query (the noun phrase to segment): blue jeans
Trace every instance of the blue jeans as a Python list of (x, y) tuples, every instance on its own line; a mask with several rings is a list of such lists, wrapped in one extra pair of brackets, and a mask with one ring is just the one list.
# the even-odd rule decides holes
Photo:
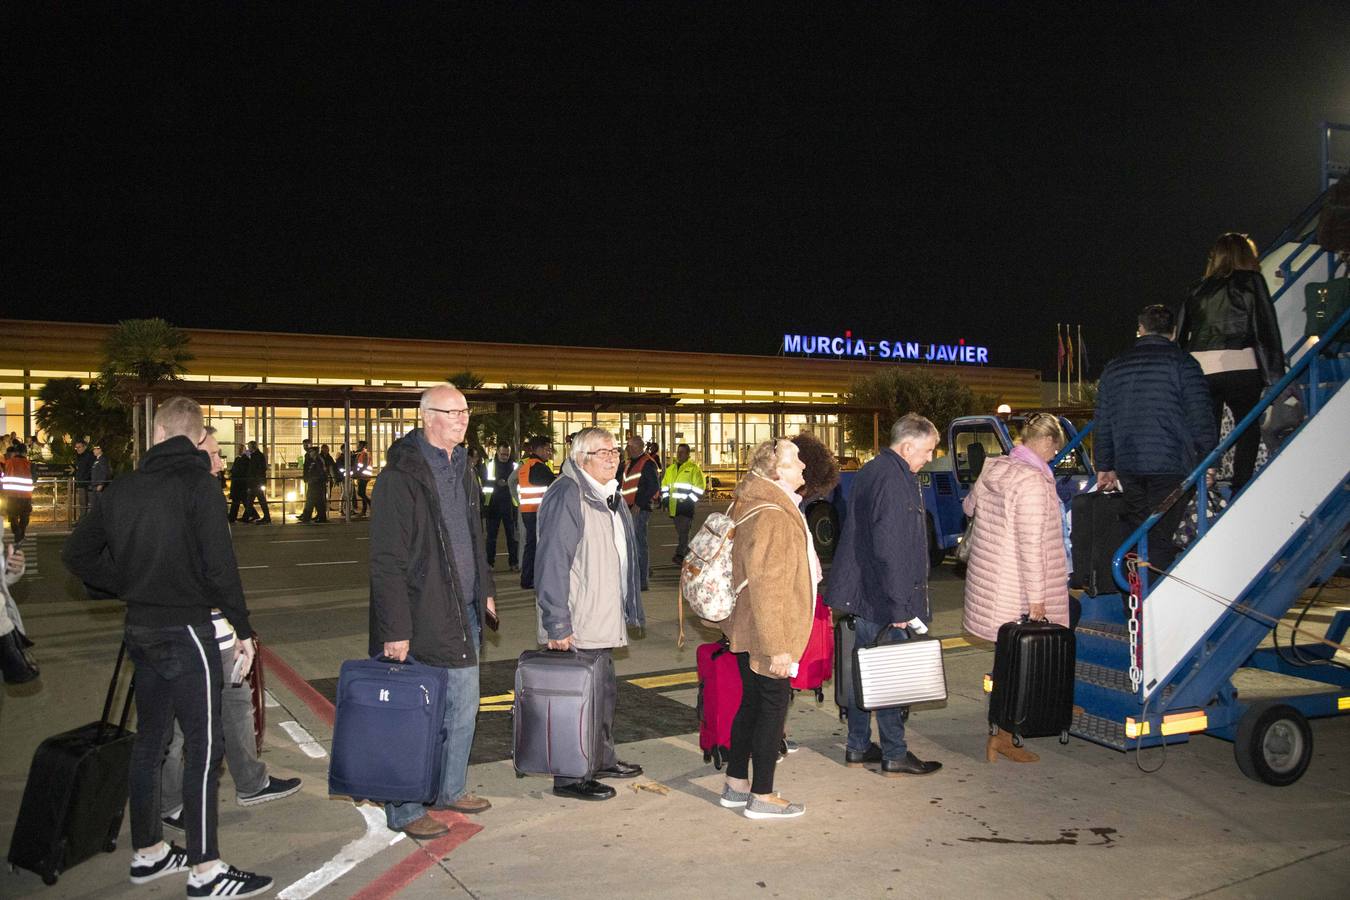
[[(901, 706), (875, 711), (883, 758), (887, 760), (902, 760), (906, 758), (905, 725)], [(849, 751), (864, 752), (871, 744), (871, 717), (873, 713), (858, 707), (855, 699), (847, 709), (848, 735), (846, 747)], [(908, 636), (904, 629), (894, 627), (889, 624), (878, 624), (857, 617), (855, 621), (857, 646), (866, 646), (872, 644), (882, 632), (887, 632), (881, 642), (888, 643), (906, 640)]]
[(638, 561), (640, 576), (640, 586), (643, 591), (649, 589), (650, 560), (648, 538), (648, 523), (651, 516), (651, 509), (634, 509), (633, 519), (638, 553)]
[[(447, 738), (443, 748), (441, 783), (437, 799), (437, 806), (444, 806), (459, 800), (466, 792), (467, 766), (474, 737), (480, 696), (478, 665), (459, 668), (447, 668), (449, 678), (444, 722)], [(427, 805), (415, 802), (385, 805), (387, 826), (392, 829), (400, 829), (426, 815)], [(480, 628), (476, 616), (468, 622), (475, 648), (479, 647)], [(465, 616), (473, 616), (472, 612), (466, 611)]]

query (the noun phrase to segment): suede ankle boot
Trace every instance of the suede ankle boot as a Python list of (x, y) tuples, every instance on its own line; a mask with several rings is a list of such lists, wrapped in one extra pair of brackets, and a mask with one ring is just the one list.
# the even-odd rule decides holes
[(986, 749), (986, 756), (989, 763), (995, 762), (1000, 754), (1012, 761), (1019, 763), (1034, 763), (1039, 761), (1038, 755), (1022, 747), (1014, 746), (1010, 733), (998, 730), (988, 738)]

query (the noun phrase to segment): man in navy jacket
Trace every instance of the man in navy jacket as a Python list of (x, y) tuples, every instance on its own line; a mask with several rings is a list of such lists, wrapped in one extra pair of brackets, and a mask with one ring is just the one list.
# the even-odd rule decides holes
[[(889, 446), (862, 468), (854, 479), (840, 541), (829, 575), (826, 603), (833, 609), (854, 616), (858, 646), (907, 640), (909, 626), (924, 631), (932, 616), (928, 600), (929, 559), (926, 520), (917, 472), (932, 459), (939, 437), (935, 426), (925, 417), (910, 412), (892, 426)], [(871, 713), (858, 706), (855, 697), (847, 710), (848, 728), (845, 763), (852, 768), (879, 762), (883, 776), (926, 775), (941, 769), (941, 762), (920, 760), (908, 750), (905, 738), (906, 709), (899, 707), (875, 711), (881, 744), (871, 743)]]
[[(1162, 503), (1217, 444), (1218, 436), (1207, 383), (1200, 365), (1174, 342), (1175, 318), (1170, 308), (1152, 304), (1140, 312), (1135, 346), (1110, 362), (1102, 373), (1096, 398), (1094, 453), (1101, 490), (1123, 489), (1125, 531), (1132, 532)], [(1187, 505), (1178, 498), (1148, 534), (1148, 562), (1161, 569), (1167, 569), (1179, 551), (1172, 539)]]

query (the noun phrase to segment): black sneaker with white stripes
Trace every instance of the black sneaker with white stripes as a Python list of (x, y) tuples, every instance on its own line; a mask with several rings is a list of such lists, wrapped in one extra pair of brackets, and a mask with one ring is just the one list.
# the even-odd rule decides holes
[(272, 884), (272, 878), (242, 871), (234, 867), (221, 863), (214, 871), (214, 876), (202, 882), (195, 873), (189, 876), (187, 887), (187, 898), (209, 897), (228, 897), (241, 898), (259, 895), (269, 890)]
[(171, 874), (187, 871), (189, 867), (185, 850), (170, 842), (167, 850), (159, 860), (149, 860), (138, 853), (134, 854), (130, 868), (130, 881), (134, 884), (143, 884)]
[(272, 776), (268, 776), (268, 783), (261, 789), (253, 794), (237, 796), (237, 804), (245, 807), (291, 796), (300, 789), (303, 781), (299, 778), (279, 778)]

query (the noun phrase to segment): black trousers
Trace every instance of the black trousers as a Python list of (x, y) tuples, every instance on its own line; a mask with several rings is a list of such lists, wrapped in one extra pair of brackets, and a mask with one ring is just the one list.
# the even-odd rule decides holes
[(16, 544), (21, 543), (24, 539), (31, 515), (32, 505), (31, 495), (12, 493), (6, 496), (6, 511), (10, 527)]
[(300, 520), (308, 522), (312, 519), (319, 522), (326, 522), (328, 501), (326, 481), (311, 481), (306, 483), (306, 497)]
[(356, 481), (357, 485), (357, 496), (361, 504), (361, 515), (369, 514), (368, 513), (370, 503), (367, 491), (369, 479), (358, 478)]
[(218, 859), (217, 831), (219, 770), (224, 751), (220, 718), (222, 681), (221, 658), (212, 625), (155, 627), (126, 625), (125, 638), (135, 669), (135, 691), (137, 730), (133, 744), (130, 775), (130, 810), (134, 848), (152, 847), (162, 840), (160, 776), (176, 718), (184, 735), (183, 819), (189, 863), (193, 865)]
[(261, 518), (264, 523), (270, 522), (270, 512), (264, 489), (261, 485), (250, 487), (246, 506), (245, 519), (250, 520), (260, 518), (254, 505), (255, 501), (261, 508)]
[(525, 532), (524, 547), (520, 565), (521, 571), (521, 587), (525, 589), (532, 589), (534, 585), (534, 561), (536, 549), (537, 535), (536, 527), (537, 521), (537, 513), (533, 512), (521, 513), (522, 524)]
[(757, 674), (750, 668), (749, 653), (735, 654), (740, 671), (743, 691), (742, 703), (733, 721), (727, 771), (728, 778), (744, 779), (749, 777), (750, 763), (753, 758), (753, 776), (751, 792), (757, 794), (772, 794), (779, 747), (783, 737), (790, 696), (790, 679), (778, 679)]
[[(1206, 380), (1209, 386), (1216, 423), (1221, 429), (1223, 406), (1227, 405), (1232, 412), (1235, 425), (1257, 405), (1264, 390), (1264, 382), (1257, 370), (1241, 370), (1207, 375)], [(1234, 447), (1232, 490), (1235, 495), (1252, 477), (1259, 448), (1261, 433), (1259, 424), (1251, 426), (1238, 439)]]
[[(1122, 516), (1126, 534), (1133, 532), (1184, 480), (1184, 476), (1173, 474), (1154, 475), (1118, 473), (1123, 492), (1124, 509)], [(1173, 539), (1187, 505), (1188, 494), (1176, 501), (1163, 515), (1150, 531), (1147, 538), (1148, 560), (1152, 565), (1162, 569), (1169, 568), (1179, 551)]]
[[(598, 710), (601, 720), (602, 747), (596, 761), (596, 771), (615, 766), (617, 759), (613, 734), (613, 725), (617, 700), (617, 686), (612, 659), (612, 648), (590, 649), (578, 649), (574, 651), (584, 658), (602, 660), (598, 677), (602, 691)], [(555, 777), (555, 788), (583, 782), (588, 778), (577, 778)]]
[(504, 508), (493, 502), (486, 511), (485, 542), (486, 557), (490, 567), (495, 561), (499, 525), (505, 531), (509, 565), (517, 566), (519, 557), (516, 529), (516, 507), (508, 503)]

